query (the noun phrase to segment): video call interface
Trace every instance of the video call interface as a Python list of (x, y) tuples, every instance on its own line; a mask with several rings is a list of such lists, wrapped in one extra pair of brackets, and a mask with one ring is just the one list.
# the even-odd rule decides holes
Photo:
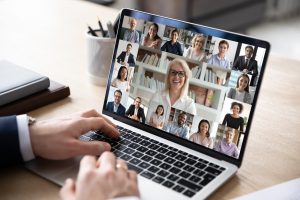
[(114, 113), (151, 126), (234, 158), (238, 159), (240, 154), (257, 85), (258, 80), (266, 49), (260, 47), (216, 37), (171, 26), (167, 24), (159, 24), (141, 19), (125, 16), (122, 23), (118, 47), (106, 106), (107, 111)]

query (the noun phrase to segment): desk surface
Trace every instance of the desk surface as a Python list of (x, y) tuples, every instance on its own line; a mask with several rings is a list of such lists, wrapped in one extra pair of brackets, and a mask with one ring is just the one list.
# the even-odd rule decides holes
[[(84, 34), (87, 30), (87, 23), (93, 27), (97, 27), (97, 16), (104, 22), (115, 18), (118, 11), (84, 1), (66, 0), (50, 0), (46, 1), (32, 0), (23, 1), (11, 0), (1, 0), (0, 5), (0, 28), (0, 59), (6, 59), (18, 64), (32, 69), (48, 76), (52, 79), (70, 86), (71, 97), (31, 112), (30, 114), (40, 119), (46, 119), (91, 108), (95, 108), (100, 111), (103, 99), (104, 88), (92, 85), (89, 81), (86, 72), (86, 54)], [(300, 126), (300, 89), (299, 84), (300, 62), (279, 57), (271, 54), (266, 71), (248, 144), (242, 167), (234, 177), (212, 195), (210, 199), (228, 199), (245, 194), (295, 178), (300, 177), (300, 138), (299, 134)], [(1, 199), (58, 199), (59, 187), (39, 177), (32, 174), (21, 168), (15, 168), (0, 172), (0, 193)]]

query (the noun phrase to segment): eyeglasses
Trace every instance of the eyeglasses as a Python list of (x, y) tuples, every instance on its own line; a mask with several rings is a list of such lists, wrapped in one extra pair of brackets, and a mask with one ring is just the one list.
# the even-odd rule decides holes
[(181, 78), (185, 77), (185, 72), (183, 71), (170, 70), (170, 74), (175, 77), (177, 74), (179, 78)]

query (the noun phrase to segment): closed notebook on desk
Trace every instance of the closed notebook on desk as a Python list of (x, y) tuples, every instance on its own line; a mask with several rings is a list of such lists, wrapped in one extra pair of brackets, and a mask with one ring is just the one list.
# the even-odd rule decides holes
[(1, 60), (0, 63), (0, 106), (1, 106), (14, 101), (30, 95), (48, 88), (50, 84), (49, 78), (45, 76), (39, 74), (28, 69), (24, 68), (5, 60)]
[(70, 91), (69, 87), (56, 82), (51, 80), (50, 85), (47, 89), (28, 96), (18, 100), (2, 106), (0, 106), (0, 116), (11, 115), (23, 114), (38, 108), (49, 104), (62, 99), (69, 96), (70, 95)]

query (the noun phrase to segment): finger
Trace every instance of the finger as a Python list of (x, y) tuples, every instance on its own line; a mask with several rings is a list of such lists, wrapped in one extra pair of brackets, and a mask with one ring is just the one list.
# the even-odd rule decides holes
[(90, 156), (89, 155), (85, 156), (81, 159), (80, 164), (80, 168), (79, 173), (86, 171), (93, 170), (96, 168), (96, 160), (94, 156)]
[(76, 149), (76, 155), (92, 155), (96, 156), (100, 155), (104, 152), (106, 151), (110, 151), (111, 149), (111, 147), (109, 143), (98, 141), (87, 141), (89, 142), (77, 140)]
[(138, 180), (137, 177), (137, 173), (136, 172), (132, 170), (128, 170), (128, 175), (129, 179), (135, 182), (136, 184)]
[(121, 159), (117, 159), (116, 166), (117, 169), (121, 169), (127, 171), (128, 169), (127, 163), (123, 160)]
[(92, 109), (87, 111), (86, 111), (82, 113), (81, 114), (80, 116), (85, 118), (96, 117), (102, 117), (106, 122), (115, 127), (117, 126), (107, 118), (98, 112), (94, 109)]
[[(101, 117), (93, 117), (89, 118), (83, 118), (79, 119), (76, 123), (78, 123), (78, 127), (81, 130), (79, 134), (83, 134), (91, 130), (99, 130), (101, 131), (108, 136), (114, 138), (118, 138), (120, 134), (118, 130), (113, 126), (111, 124), (107, 123), (105, 119)], [(79, 136), (79, 135), (77, 136), (78, 138)]]
[(64, 184), (60, 191), (60, 195), (61, 199), (64, 199), (71, 200), (75, 199), (75, 184), (73, 180), (71, 179), (67, 179)]
[(105, 174), (112, 175), (110, 174), (115, 173), (116, 169), (115, 170), (116, 166), (116, 159), (114, 155), (112, 154), (114, 153), (108, 152), (104, 152), (99, 158), (99, 170)]

